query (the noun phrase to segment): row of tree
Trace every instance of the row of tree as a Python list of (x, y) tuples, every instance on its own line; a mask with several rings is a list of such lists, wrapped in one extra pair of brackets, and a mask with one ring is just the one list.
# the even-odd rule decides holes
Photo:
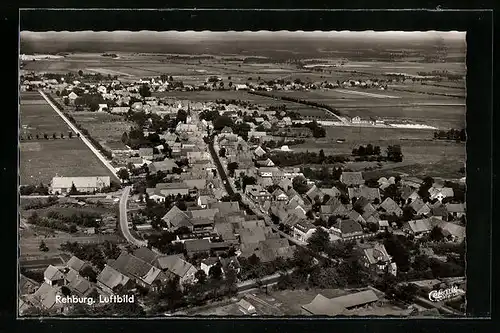
[[(42, 137), (46, 140), (49, 140), (49, 138), (56, 139), (61, 138), (59, 139), (64, 139), (65, 137), (64, 133), (61, 132), (59, 135), (55, 132), (50, 136), (46, 133), (40, 134), (36, 133), (34, 137), (32, 134), (28, 134), (25, 136), (21, 135), (20, 138), (21, 141), (28, 140), (33, 140), (34, 138), (37, 140), (41, 139)], [(68, 139), (72, 139), (74, 135), (73, 132), (68, 132)], [(77, 133), (76, 137), (79, 137), (79, 134)]]

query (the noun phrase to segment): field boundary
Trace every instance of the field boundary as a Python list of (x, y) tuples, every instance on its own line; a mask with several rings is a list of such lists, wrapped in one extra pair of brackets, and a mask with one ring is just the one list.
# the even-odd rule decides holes
[(47, 96), (43, 91), (39, 90), (39, 92), (41, 95), (54, 110), (67, 124), (74, 132), (79, 134), (80, 137), (85, 144), (97, 157), (115, 177), (115, 178), (119, 180), (116, 169), (112, 166), (110, 162), (101, 154), (83, 134), (57, 107)]

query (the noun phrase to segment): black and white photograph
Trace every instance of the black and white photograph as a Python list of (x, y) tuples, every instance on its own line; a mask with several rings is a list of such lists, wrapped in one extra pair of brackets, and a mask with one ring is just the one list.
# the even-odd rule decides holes
[(205, 317), (237, 318), (282, 317), (360, 317), (437, 318), (465, 316), (467, 295), (466, 262), (466, 31), (208, 31), (123, 31), (34, 31), (21, 29), (19, 45), (19, 131), (18, 318), (71, 318), (106, 317), (140, 318)]

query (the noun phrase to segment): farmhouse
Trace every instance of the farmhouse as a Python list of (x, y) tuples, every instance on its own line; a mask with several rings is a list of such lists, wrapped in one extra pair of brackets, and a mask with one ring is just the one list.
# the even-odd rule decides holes
[(363, 230), (361, 226), (358, 222), (349, 219), (347, 220), (342, 220), (335, 223), (330, 229), (333, 234), (345, 240), (350, 239), (357, 238), (363, 234)]
[(375, 271), (379, 273), (388, 272), (396, 277), (397, 270), (396, 272), (397, 267), (395, 263), (392, 263), (392, 259), (387, 252), (386, 247), (382, 244), (378, 242), (374, 244), (370, 244), (362, 246), (363, 252), (363, 257), (361, 257), (361, 263), (366, 267)]
[(50, 192), (55, 194), (57, 193), (61, 194), (70, 193), (73, 184), (79, 192), (92, 192), (97, 191), (110, 186), (111, 181), (109, 176), (96, 176), (92, 177), (53, 177), (49, 187)]
[(361, 172), (342, 172), (341, 176), (340, 177), (340, 181), (344, 184), (348, 186), (358, 186), (364, 184), (364, 180)]
[(419, 237), (423, 235), (427, 234), (432, 230), (432, 226), (429, 220), (427, 219), (423, 219), (419, 220), (416, 220), (405, 222), (402, 229), (407, 233), (416, 236), (414, 237)]

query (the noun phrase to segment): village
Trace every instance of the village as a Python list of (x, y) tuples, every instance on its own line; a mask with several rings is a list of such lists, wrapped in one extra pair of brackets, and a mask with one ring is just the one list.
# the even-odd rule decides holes
[[(63, 265), (50, 265), (43, 270), (43, 282), (21, 275), (21, 313), (67, 315), (110, 313), (125, 311), (119, 306), (103, 305), (101, 310), (56, 303), (56, 296), (73, 294), (82, 297), (120, 295), (133, 292), (140, 301), (130, 311), (157, 315), (229, 298), (237, 300), (242, 290), (272, 286), (285, 290), (307, 284), (341, 289), (354, 283), (359, 290), (332, 299), (319, 294), (312, 300), (302, 302), (303, 315), (335, 315), (363, 310), (366, 315), (377, 314), (389, 298), (401, 306), (388, 314), (424, 313), (429, 306), (414, 305), (415, 298), (401, 299), (380, 288), (390, 280), (417, 288), (418, 281), (427, 280), (442, 285), (444, 278), (464, 276), (462, 245), (465, 237), (465, 204), (463, 183), (440, 179), (392, 176), (366, 180), (360, 171), (350, 171), (347, 164), (327, 170), (323, 177), (309, 178), (303, 167), (283, 166), (296, 140), (321, 136), (322, 127), (313, 120), (303, 127), (291, 127), (293, 122), (302, 118), (292, 112), (246, 105), (238, 105), (238, 101), (217, 101), (209, 103), (152, 97), (149, 92), (170, 89), (176, 81), (155, 79), (127, 83), (111, 78), (94, 83), (94, 74), (86, 83), (84, 78), (67, 83), (64, 79), (23, 78), (22, 90), (43, 90), (59, 108), (87, 108), (93, 111), (123, 114), (137, 124), (124, 138), (129, 149), (113, 152), (111, 162), (121, 183), (113, 185), (113, 177), (97, 174), (92, 177), (76, 177), (54, 176), (47, 194), (56, 197), (95, 195), (104, 192), (120, 209), (118, 226), (130, 245), (126, 248), (108, 251), (103, 263), (96, 265), (93, 257), (80, 258), (87, 245), (68, 242), (65, 246), (73, 255)], [(238, 301), (239, 309), (232, 315), (257, 313), (258, 303), (250, 296)], [(390, 151), (387, 157), (379, 152), (380, 159), (394, 158), (391, 154), (402, 155), (401, 151)], [(441, 312), (456, 313), (449, 305), (440, 305)], [(197, 90), (207, 86), (194, 87), (182, 86), (173, 89)], [(330, 157), (320, 151), (318, 158), (324, 161)], [(218, 89), (215, 81), (205, 89)], [(298, 89), (295, 83), (282, 88)], [(238, 84), (234, 89), (250, 89)]]

